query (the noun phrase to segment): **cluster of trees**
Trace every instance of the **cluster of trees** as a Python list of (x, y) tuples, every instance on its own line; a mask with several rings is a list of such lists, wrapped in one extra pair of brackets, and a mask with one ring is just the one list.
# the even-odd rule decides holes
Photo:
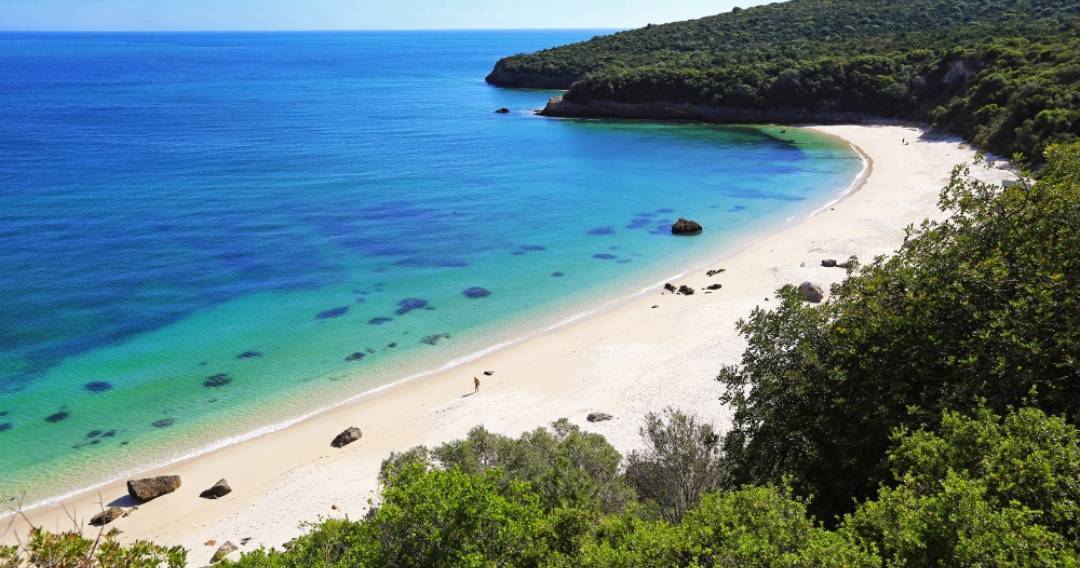
[[(563, 421), (513, 439), (477, 428), (465, 439), (433, 448), (418, 447), (386, 459), (381, 472), (382, 498), (363, 519), (333, 519), (317, 524), (282, 550), (258, 550), (223, 564), (238, 567), (488, 566), (619, 567), (791, 566), (900, 567), (937, 566), (1079, 566), (1080, 553), (1080, 377), (1080, 142), (1050, 147), (1040, 178), (1004, 187), (983, 184), (958, 167), (940, 199), (950, 218), (912, 228), (897, 253), (855, 268), (824, 305), (805, 305), (790, 288), (781, 289), (777, 308), (757, 311), (739, 325), (749, 344), (740, 363), (719, 372), (736, 420), (723, 437), (706, 422), (674, 411), (646, 418), (642, 449), (624, 458), (602, 438)], [(184, 552), (143, 543), (121, 548), (108, 534), (102, 542), (37, 531), (24, 548), (0, 548), (0, 567), (47, 566), (178, 566)]]
[(500, 60), (488, 80), (496, 84), (569, 88), (565, 100), (585, 104), (598, 100), (631, 103), (679, 103), (759, 110), (792, 108), (821, 114), (847, 112), (924, 121), (960, 134), (987, 150), (1010, 156), (1019, 153), (1037, 163), (1048, 145), (1080, 138), (1080, 0), (922, 0), (907, 2), (884, 0), (801, 0), (752, 8), (692, 21), (656, 26), (595, 38), (590, 41)]

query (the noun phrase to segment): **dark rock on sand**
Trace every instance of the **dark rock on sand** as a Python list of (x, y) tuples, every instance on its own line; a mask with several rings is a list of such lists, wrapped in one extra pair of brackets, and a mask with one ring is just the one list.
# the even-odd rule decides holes
[(824, 267), (832, 268), (833, 267), (837, 267), (838, 263), (835, 259), (823, 259), (821, 262), (821, 266)]
[(331, 446), (335, 448), (340, 448), (357, 441), (362, 438), (362, 431), (356, 427), (349, 427), (336, 436), (332, 441)]
[(329, 319), (340, 317), (344, 315), (348, 312), (349, 308), (348, 306), (340, 306), (320, 312), (314, 318), (318, 320)]
[(407, 298), (398, 302), (398, 308), (394, 311), (398, 315), (404, 315), (414, 310), (421, 309), (428, 307), (428, 303), (426, 300), (418, 298)]
[(70, 411), (62, 410), (55, 413), (44, 418), (45, 421), (51, 423), (57, 423), (62, 421), (66, 419), (70, 416)]
[(600, 260), (612, 260), (618, 258), (614, 255), (609, 253), (598, 253), (594, 254), (592, 258)]
[(175, 418), (164, 418), (153, 422), (151, 425), (156, 428), (165, 428), (170, 426), (175, 423)]
[(587, 417), (587, 421), (591, 423), (601, 422), (606, 421), (613, 419), (612, 415), (605, 413), (598, 412), (594, 413), (590, 413)]
[(671, 227), (672, 234), (681, 235), (696, 235), (702, 233), (703, 229), (701, 225), (695, 221), (679, 218)]
[(490, 291), (484, 288), (480, 287), (471, 287), (462, 292), (466, 297), (472, 299), (477, 299), (487, 297), (492, 293)]
[(103, 381), (95, 381), (84, 384), (84, 389), (92, 393), (101, 393), (109, 390), (113, 387), (110, 383)]
[(262, 357), (262, 353), (257, 351), (245, 351), (237, 356), (238, 359), (250, 359)]
[(235, 544), (230, 541), (226, 541), (216, 551), (211, 559), (211, 563), (217, 563), (222, 561), (230, 554), (240, 549)]
[(488, 370), (487, 370), (482, 373), (486, 376), (491, 376), (495, 374), (494, 371)]
[(421, 339), (420, 342), (426, 344), (434, 346), (438, 344), (441, 340), (450, 338), (450, 334), (446, 333), (441, 334), (436, 334), (427, 336)]
[(494, 112), (497, 114), (507, 114), (511, 111), (507, 108), (503, 107), (498, 109)]
[(344, 361), (350, 362), (354, 362), (362, 360), (365, 356), (365, 353), (361, 352), (354, 352), (346, 357)]
[(824, 290), (819, 286), (810, 282), (804, 282), (798, 288), (804, 299), (812, 303), (818, 303), (822, 301), (824, 297)]
[(97, 514), (90, 518), (89, 523), (92, 526), (100, 527), (106, 525), (123, 516), (123, 510), (117, 507), (111, 507)]
[(837, 266), (844, 269), (855, 268), (859, 266), (859, 260), (857, 256), (853, 255), (848, 258), (846, 262), (838, 264)]
[(726, 269), (713, 269), (706, 272), (706, 276), (708, 277), (712, 277), (716, 275), (720, 274), (726, 271)]
[(707, 290), (713, 291), (718, 290), (722, 288), (722, 284), (716, 283), (718, 284), (713, 284), (707, 287)]
[(127, 481), (127, 488), (130, 496), (142, 502), (150, 501), (166, 494), (173, 492), (181, 486), (181, 480), (180, 476), (172, 475), (168, 475)]
[(217, 499), (226, 495), (232, 492), (231, 487), (225, 479), (221, 479), (209, 488), (200, 493), (200, 497), (207, 499)]
[(203, 382), (203, 386), (207, 388), (216, 388), (226, 386), (232, 382), (232, 378), (226, 373), (220, 373), (207, 377)]
[(666, 291), (671, 292), (676, 292), (677, 290), (676, 286), (670, 283), (665, 283), (664, 288)]
[(696, 292), (694, 289), (686, 285), (681, 285), (678, 290), (678, 293), (682, 295), (692, 295)]

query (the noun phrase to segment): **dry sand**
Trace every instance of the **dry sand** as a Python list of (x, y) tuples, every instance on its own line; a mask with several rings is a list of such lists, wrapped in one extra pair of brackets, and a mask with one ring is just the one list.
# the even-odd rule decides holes
[[(843, 269), (820, 267), (822, 258), (844, 260), (853, 254), (864, 260), (895, 250), (902, 243), (904, 226), (940, 216), (936, 199), (955, 164), (972, 161), (975, 152), (954, 139), (934, 139), (913, 128), (897, 126), (829, 126), (816, 129), (846, 139), (871, 159), (872, 166), (860, 188), (817, 214), (754, 243), (741, 251), (717, 251), (717, 261), (675, 282), (700, 289), (693, 297), (649, 292), (593, 316), (528, 339), (454, 369), (423, 377), (337, 408), (276, 432), (145, 474), (181, 474), (184, 484), (178, 491), (147, 504), (111, 525), (123, 531), (122, 540), (145, 539), (188, 548), (191, 565), (204, 565), (215, 550), (204, 542), (251, 539), (241, 550), (280, 545), (301, 532), (300, 523), (333, 516), (360, 517), (375, 494), (377, 468), (388, 452), (460, 438), (477, 424), (511, 436), (563, 417), (605, 436), (622, 451), (638, 444), (637, 430), (645, 413), (670, 406), (697, 413), (726, 428), (731, 412), (717, 401), (722, 389), (713, 379), (722, 365), (737, 362), (744, 346), (734, 324), (758, 305), (768, 306), (776, 288), (810, 280), (826, 288), (846, 276)], [(63, 504), (28, 511), (29, 520), (48, 529), (70, 529), (69, 512), (83, 521), (127, 492), (120, 482), (65, 500)], [(363, 440), (339, 450), (329, 447), (329, 440), (351, 424), (364, 429)], [(198, 498), (198, 493), (224, 476), (235, 492), (214, 502)], [(5, 543), (26, 531), (26, 520), (17, 517), (0, 525)], [(976, 176), (993, 182), (1013, 177), (1003, 169), (979, 169)], [(613, 414), (610, 422), (589, 424), (584, 417), (595, 410)], [(480, 393), (472, 395), (474, 374), (482, 378)], [(721, 282), (722, 290), (705, 295), (704, 287)], [(706, 277), (706, 268), (725, 268), (721, 275)]]

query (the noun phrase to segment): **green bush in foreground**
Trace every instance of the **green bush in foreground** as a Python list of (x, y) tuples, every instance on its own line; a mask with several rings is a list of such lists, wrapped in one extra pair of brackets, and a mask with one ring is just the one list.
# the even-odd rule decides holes
[(0, 568), (162, 568), (183, 568), (186, 564), (186, 551), (180, 547), (163, 547), (144, 541), (137, 541), (130, 545), (119, 545), (116, 540), (118, 533), (112, 530), (102, 532), (96, 540), (75, 532), (53, 533), (36, 529), (30, 533), (29, 538), (23, 546), (0, 546)]

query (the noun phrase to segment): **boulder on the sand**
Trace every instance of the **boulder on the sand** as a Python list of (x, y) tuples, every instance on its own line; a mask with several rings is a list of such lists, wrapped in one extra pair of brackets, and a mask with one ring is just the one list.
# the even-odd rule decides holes
[(216, 563), (222, 561), (230, 554), (238, 550), (240, 548), (230, 541), (227, 541), (222, 544), (214, 554), (211, 560), (211, 563)]
[(706, 290), (714, 291), (718, 290), (722, 288), (722, 284), (717, 283), (715, 284), (709, 285)]
[(117, 507), (111, 507), (93, 516), (89, 521), (89, 525), (98, 527), (106, 525), (123, 516), (123, 510)]
[(217, 499), (226, 495), (232, 492), (231, 487), (225, 479), (221, 479), (209, 488), (200, 493), (200, 498), (211, 499)]
[(681, 235), (696, 235), (702, 233), (703, 229), (701, 225), (694, 221), (682, 218), (680, 218), (672, 225), (671, 230), (672, 234)]
[(173, 492), (181, 486), (181, 480), (180, 476), (174, 475), (168, 475), (136, 480), (127, 480), (127, 487), (129, 495), (142, 502), (150, 501), (163, 495)]
[(810, 282), (804, 282), (798, 288), (804, 299), (812, 303), (820, 303), (824, 298), (824, 290), (819, 286)]
[(686, 285), (681, 285), (678, 290), (678, 293), (682, 295), (692, 295), (696, 292), (694, 289)]
[(613, 419), (613, 416), (609, 414), (600, 412), (595, 412), (587, 415), (587, 421), (591, 423), (601, 422), (606, 421)]
[(331, 447), (340, 448), (352, 443), (361, 439), (362, 435), (361, 429), (354, 427), (350, 427), (336, 436), (331, 443)]
[(706, 276), (708, 277), (712, 277), (716, 275), (720, 274), (726, 271), (727, 270), (722, 268), (720, 269), (713, 269), (706, 272)]
[(664, 289), (669, 292), (675, 292), (678, 290), (677, 289), (674, 285), (670, 283), (666, 283), (664, 286)]
[(823, 259), (821, 262), (821, 266), (824, 267), (829, 267), (829, 268), (838, 266), (838, 262), (834, 259)]
[(859, 264), (859, 258), (855, 255), (851, 255), (846, 262), (838, 264), (837, 266), (843, 268), (847, 269), (852, 268), (857, 268)]
[(507, 108), (503, 107), (496, 110), (495, 113), (500, 114), (507, 114), (511, 111)]
[(488, 370), (487, 370), (482, 373), (486, 376), (490, 376), (494, 375), (494, 371)]

